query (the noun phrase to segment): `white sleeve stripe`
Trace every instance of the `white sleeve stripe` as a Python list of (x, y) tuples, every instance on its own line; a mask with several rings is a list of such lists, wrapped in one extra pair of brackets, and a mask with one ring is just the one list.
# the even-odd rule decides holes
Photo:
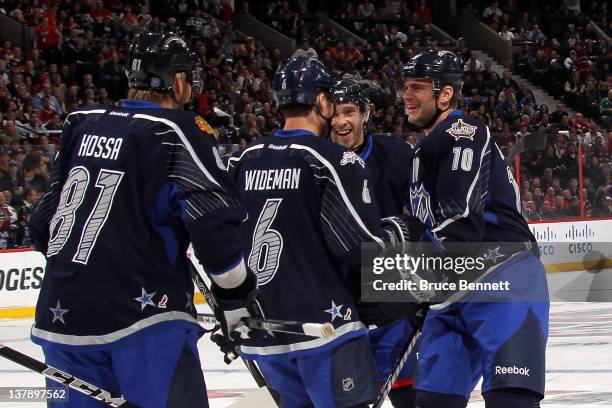
[(100, 113), (104, 113), (107, 111), (104, 109), (94, 109), (96, 110), (80, 111), (75, 111), (70, 113), (67, 118), (70, 116), (78, 114), (85, 114)]
[(212, 280), (223, 289), (232, 289), (237, 287), (246, 280), (247, 273), (245, 264), (244, 259), (240, 259), (240, 261), (236, 265), (229, 269), (219, 274), (211, 274)]
[(244, 155), (245, 154), (250, 151), (263, 148), (264, 146), (263, 144), (259, 144), (245, 149), (239, 157), (230, 157), (228, 161), (228, 168), (233, 165), (233, 161), (237, 161), (241, 160)]
[(357, 223), (370, 238), (381, 245), (383, 245), (383, 241), (381, 239), (370, 232), (365, 225), (348, 198), (340, 179), (334, 167), (326, 159), (313, 149), (307, 146), (294, 144), (291, 144), (289, 148), (308, 151), (310, 153), (328, 168), (334, 179), (339, 192), (345, 205)]
[(465, 203), (466, 207), (462, 214), (458, 214), (450, 218), (445, 220), (437, 227), (432, 230), (433, 234), (434, 233), (438, 232), (453, 222), (461, 218), (466, 218), (469, 214), (469, 204), (471, 195), (476, 184), (479, 178), (483, 160), (488, 153), (488, 147), (490, 140), (490, 134), (489, 129), (490, 128), (486, 127), (487, 133), (487, 138), (482, 150), (480, 159), (479, 168), (471, 184), (467, 194)]
[(140, 118), (163, 123), (172, 128), (177, 135), (178, 135), (187, 151), (188, 151), (190, 156), (196, 165), (209, 180), (216, 185), (220, 187), (220, 185), (208, 171), (196, 154), (193, 148), (187, 139), (187, 138), (183, 132), (177, 124), (169, 120), (162, 118), (154, 117), (149, 115), (141, 114), (137, 114), (132, 117), (136, 118)]

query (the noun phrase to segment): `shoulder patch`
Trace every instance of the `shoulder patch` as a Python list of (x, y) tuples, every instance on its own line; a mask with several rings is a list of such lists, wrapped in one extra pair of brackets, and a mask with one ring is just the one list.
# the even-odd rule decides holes
[(195, 118), (195, 122), (199, 129), (206, 133), (213, 134), (214, 136), (214, 132), (212, 128), (200, 115), (196, 115)]
[(340, 162), (341, 165), (345, 165), (350, 164), (357, 163), (362, 166), (361, 167), (365, 169), (365, 162), (355, 153), (351, 151), (345, 151), (344, 153), (343, 151), (343, 156)]
[(450, 128), (445, 131), (450, 134), (457, 142), (461, 138), (466, 138), (472, 141), (476, 132), (477, 126), (473, 126), (464, 122), (463, 119), (458, 119), (457, 122), (453, 123)]

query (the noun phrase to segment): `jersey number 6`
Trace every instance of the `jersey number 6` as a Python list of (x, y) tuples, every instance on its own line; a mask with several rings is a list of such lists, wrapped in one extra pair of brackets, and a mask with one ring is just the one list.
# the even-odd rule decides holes
[(272, 199), (267, 199), (263, 207), (254, 230), (252, 248), (248, 259), (249, 267), (256, 272), (258, 279), (258, 284), (263, 285), (271, 281), (278, 269), (281, 253), (283, 246), (283, 239), (280, 233), (270, 227), (276, 217), (279, 207), (282, 202), (282, 198), (276, 198)]

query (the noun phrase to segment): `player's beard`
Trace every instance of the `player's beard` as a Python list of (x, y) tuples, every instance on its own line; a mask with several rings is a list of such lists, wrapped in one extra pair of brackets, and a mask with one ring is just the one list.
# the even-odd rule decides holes
[(435, 99), (426, 103), (421, 103), (420, 105), (416, 110), (416, 112), (409, 113), (407, 107), (405, 112), (408, 118), (408, 122), (421, 128), (430, 122), (436, 113), (436, 103)]
[(364, 137), (364, 125), (362, 121), (355, 126), (351, 123), (352, 127), (350, 133), (346, 136), (340, 136), (336, 131), (332, 129), (332, 141), (345, 147), (349, 149), (353, 150), (357, 148), (363, 143)]

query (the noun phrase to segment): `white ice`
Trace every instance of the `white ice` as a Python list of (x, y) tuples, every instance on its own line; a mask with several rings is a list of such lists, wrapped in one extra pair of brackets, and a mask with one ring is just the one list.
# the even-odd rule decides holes
[[(612, 303), (552, 303), (551, 310), (550, 333), (547, 352), (546, 398), (541, 405), (547, 408), (612, 407)], [(242, 396), (254, 390), (257, 386), (239, 360), (228, 366), (223, 362), (220, 352), (206, 335), (199, 343), (201, 362), (205, 375), (211, 408), (222, 408), (230, 405)], [(42, 359), (42, 350), (28, 339), (32, 319), (0, 319), (0, 342), (38, 359)], [(44, 381), (42, 376), (0, 357), (0, 387), (27, 386), (44, 386)], [(42, 408), (47, 405), (40, 403), (0, 403), (0, 407), (27, 408)], [(468, 408), (483, 408), (485, 404), (477, 389), (472, 395)], [(383, 407), (392, 407), (388, 401)]]

